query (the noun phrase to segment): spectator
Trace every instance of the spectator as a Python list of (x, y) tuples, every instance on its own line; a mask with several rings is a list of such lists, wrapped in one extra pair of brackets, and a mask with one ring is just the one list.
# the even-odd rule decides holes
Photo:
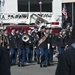
[(58, 59), (58, 64), (55, 75), (75, 75), (75, 59), (74, 61), (75, 57), (75, 26), (74, 26), (72, 31), (72, 35), (71, 33), (72, 37), (71, 40), (72, 38), (72, 43), (70, 47), (71, 48), (69, 48), (61, 55), (59, 61)]
[(0, 46), (0, 75), (10, 75), (10, 65), (9, 56), (7, 55), (9, 55), (6, 49)]

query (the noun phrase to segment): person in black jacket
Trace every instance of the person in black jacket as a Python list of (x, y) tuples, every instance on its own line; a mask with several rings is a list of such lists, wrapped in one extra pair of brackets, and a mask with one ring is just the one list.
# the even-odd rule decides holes
[(16, 33), (17, 40), (17, 44), (18, 54), (18, 66), (20, 67), (21, 65), (21, 67), (25, 66), (25, 64), (26, 58), (25, 60), (26, 49), (25, 51), (26, 45), (25, 43), (22, 39), (22, 38), (25, 34), (24, 35), (24, 30), (22, 29), (21, 28), (20, 32)]
[[(45, 26), (42, 26), (40, 31), (38, 33), (39, 38), (38, 43), (38, 51), (36, 52), (40, 53), (41, 58), (40, 61), (41, 59), (40, 67), (47, 67), (47, 59), (46, 61), (48, 53), (47, 48), (47, 37), (49, 36), (45, 36), (48, 34), (46, 32), (45, 34), (45, 29), (46, 31)], [(42, 41), (41, 42), (41, 40), (42, 40)]]
[[(31, 33), (33, 40), (33, 52), (34, 54), (33, 55), (34, 59), (32, 60), (37, 61), (37, 57), (36, 52), (38, 39), (37, 35), (38, 29), (39, 28), (35, 26), (33, 30), (32, 31), (32, 35)], [(37, 63), (39, 63), (38, 61)]]
[(52, 29), (48, 28), (49, 30), (48, 43), (47, 41), (48, 49), (48, 66), (50, 66), (50, 64), (53, 60), (53, 53), (52, 43), (54, 47), (55, 46), (54, 43), (51, 42), (54, 41), (55, 41), (53, 31), (52, 33)]
[(33, 40), (32, 33), (32, 29), (30, 27), (28, 30), (28, 34), (27, 34), (29, 38), (29, 39), (26, 43), (26, 47), (28, 58), (28, 63), (32, 63), (33, 51)]
[(56, 47), (56, 37), (55, 32), (54, 34), (52, 28), (50, 28), (50, 31), (49, 36), (51, 40), (49, 40), (52, 46), (51, 47), (53, 48), (50, 48), (50, 62), (53, 62), (53, 52)]
[(17, 46), (16, 36), (15, 31), (14, 27), (13, 29), (12, 27), (11, 32), (8, 36), (9, 41), (9, 45), (8, 45), (10, 49), (10, 54), (11, 64), (14, 65), (16, 64), (16, 50), (15, 50)]
[(8, 51), (9, 53), (9, 41), (8, 36), (7, 29), (5, 29), (3, 34), (3, 38), (2, 41), (3, 45), (2, 46), (6, 48)]
[(10, 61), (8, 52), (4, 47), (0, 46), (0, 75), (10, 75)]
[[(60, 57), (60, 55), (64, 52), (65, 44), (66, 40), (65, 42), (66, 38), (66, 35), (62, 32), (64, 31), (60, 31), (57, 37), (57, 43), (59, 55), (57, 56)], [(63, 34), (64, 34), (64, 35), (63, 36)]]
[(75, 57), (75, 27), (74, 25), (72, 32), (71, 36), (72, 34), (71, 40), (72, 38), (72, 43), (69, 48), (65, 51), (64, 52), (60, 57), (59, 61), (58, 59), (58, 64), (55, 75), (75, 75), (75, 59), (74, 61)]

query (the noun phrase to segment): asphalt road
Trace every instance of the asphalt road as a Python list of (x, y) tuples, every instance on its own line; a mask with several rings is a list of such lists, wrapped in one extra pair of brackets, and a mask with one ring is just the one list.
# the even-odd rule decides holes
[(51, 66), (49, 66), (45, 68), (44, 67), (42, 68), (39, 67), (41, 66), (36, 63), (26, 63), (26, 66), (22, 67), (18, 67), (16, 64), (16, 66), (12, 66), (11, 69), (11, 75), (55, 75), (55, 72), (57, 64), (57, 60), (58, 59), (54, 58), (54, 61)]

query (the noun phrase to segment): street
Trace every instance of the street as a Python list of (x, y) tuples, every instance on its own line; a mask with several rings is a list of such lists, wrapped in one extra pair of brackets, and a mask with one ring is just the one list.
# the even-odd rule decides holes
[(30, 63), (27, 64), (26, 62), (26, 66), (22, 67), (18, 67), (16, 64), (16, 66), (12, 66), (11, 69), (11, 75), (55, 75), (56, 65), (57, 67), (57, 58), (54, 58), (54, 61), (51, 66), (45, 67), (47, 68), (43, 67), (41, 68), (39, 67), (41, 66), (36, 63), (32, 63), (28, 64)]

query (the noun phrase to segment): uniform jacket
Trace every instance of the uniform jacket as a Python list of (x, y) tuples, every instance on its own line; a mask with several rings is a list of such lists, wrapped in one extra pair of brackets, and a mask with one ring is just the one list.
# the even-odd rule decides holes
[(10, 48), (16, 48), (17, 44), (16, 37), (15, 33), (14, 35), (10, 34), (8, 36), (9, 40), (9, 44)]
[(9, 45), (9, 40), (8, 35), (3, 35), (3, 40), (5, 48), (6, 47)]
[(50, 44), (50, 48), (52, 48), (52, 36), (53, 35), (49, 34), (47, 40), (47, 45)]
[(60, 47), (65, 47), (66, 43), (66, 39), (67, 41), (66, 36), (62, 36), (58, 35), (57, 40), (57, 46)]
[(28, 47), (32, 49), (33, 47), (33, 39), (32, 35), (30, 35), (28, 34), (29, 39), (26, 43), (26, 47)]
[[(43, 48), (46, 49), (47, 49), (47, 44), (48, 40), (47, 42), (48, 38), (46, 38), (45, 41), (44, 41), (38, 46)], [(43, 32), (39, 31), (41, 32), (38, 32), (39, 40), (43, 37), (45, 36)], [(38, 42), (39, 44), (39, 41)]]
[(51, 36), (51, 40), (52, 46), (56, 46), (56, 40), (57, 38), (55, 34), (54, 33), (50, 33), (49, 37), (50, 36)]
[(22, 40), (23, 34), (22, 33), (18, 33), (17, 35), (16, 33), (17, 43), (17, 47), (20, 48), (25, 48), (26, 46), (25, 42)]

